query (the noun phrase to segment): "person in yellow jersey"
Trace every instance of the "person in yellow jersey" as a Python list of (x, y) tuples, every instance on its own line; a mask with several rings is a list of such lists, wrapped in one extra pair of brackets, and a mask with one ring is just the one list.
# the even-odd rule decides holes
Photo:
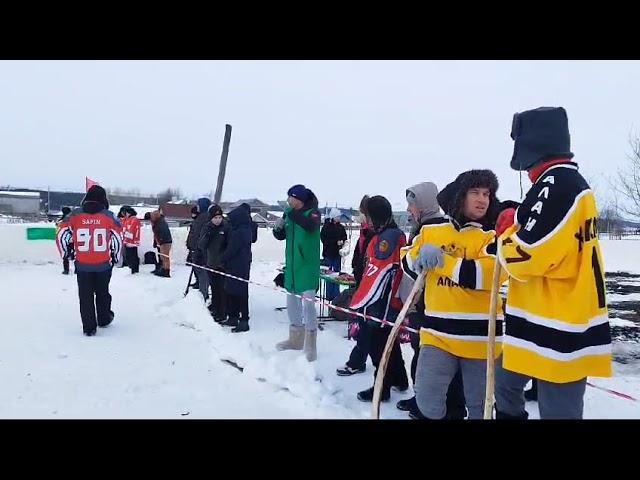
[(510, 167), (517, 171), (527, 171), (533, 185), (517, 210), (504, 210), (497, 221), (499, 261), (510, 277), (506, 303), (505, 332), (502, 357), (496, 364), (495, 405), (495, 419), (527, 419), (523, 389), (530, 379), (537, 379), (539, 412), (542, 419), (582, 419), (587, 376), (610, 377), (612, 373), (611, 339), (606, 298), (603, 261), (598, 236), (598, 212), (593, 192), (572, 158), (567, 112), (561, 107), (543, 107), (514, 114), (511, 136), (515, 145)]
[[(446, 215), (442, 218), (433, 220), (423, 226), (411, 245), (401, 250), (402, 264), (405, 275), (415, 280), (418, 274), (425, 272), (424, 309), (423, 323), (420, 329), (420, 348), (414, 388), (417, 406), (425, 419), (438, 420), (446, 418), (446, 399), (448, 388), (458, 369), (462, 371), (464, 396), (469, 419), (483, 419), (486, 382), (488, 324), (493, 272), (496, 260), (496, 239), (493, 227), (501, 204), (496, 197), (499, 184), (496, 175), (491, 170), (470, 170), (461, 174), (437, 195), (438, 202)], [(502, 316), (500, 313), (496, 336), (496, 357), (499, 353), (502, 334)]]

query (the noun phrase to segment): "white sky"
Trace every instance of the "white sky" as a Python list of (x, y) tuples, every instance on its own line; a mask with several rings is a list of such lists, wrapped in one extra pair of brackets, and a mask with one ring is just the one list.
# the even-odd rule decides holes
[(223, 200), (254, 197), (270, 202), (285, 198), (288, 186), (302, 182), (315, 191), (321, 203), (357, 206), (363, 193), (386, 195), (397, 208), (405, 208), (404, 191), (410, 184), (432, 180), (441, 188), (466, 168), (493, 168), (502, 183), (498, 197), (520, 199), (519, 174), (508, 168), (513, 146), (509, 136), (513, 112), (540, 106), (563, 106), (568, 110), (575, 159), (590, 178), (613, 173), (629, 152), (628, 135), (640, 121), (640, 61), (0, 61), (0, 185), (23, 187), (83, 190), (85, 175), (111, 187), (137, 187), (144, 193), (155, 193), (168, 187), (178, 187), (188, 195), (201, 195), (215, 189), (225, 123), (232, 123), (233, 129)]

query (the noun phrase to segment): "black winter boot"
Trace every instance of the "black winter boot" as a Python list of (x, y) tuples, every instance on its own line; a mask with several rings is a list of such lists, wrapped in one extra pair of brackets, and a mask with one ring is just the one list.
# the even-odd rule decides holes
[(248, 320), (240, 320), (237, 326), (232, 329), (232, 333), (235, 333), (246, 332), (250, 330)]
[[(361, 401), (366, 402), (373, 402), (373, 397), (374, 387), (369, 388), (369, 389), (362, 391), (357, 394), (357, 398)], [(390, 399), (390, 389), (385, 389), (383, 388), (381, 396), (381, 402), (388, 402)]]
[(515, 416), (507, 414), (503, 412), (500, 412), (494, 405), (495, 413), (495, 419), (498, 420), (527, 420), (529, 415), (526, 411), (520, 416)]
[(220, 322), (220, 325), (228, 327), (236, 327), (239, 325), (240, 319), (237, 317), (229, 317), (229, 318), (225, 320)]

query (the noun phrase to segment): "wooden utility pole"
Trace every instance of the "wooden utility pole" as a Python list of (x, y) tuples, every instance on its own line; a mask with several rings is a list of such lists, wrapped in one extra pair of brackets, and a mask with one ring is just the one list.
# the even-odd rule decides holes
[(222, 192), (223, 185), (225, 176), (231, 136), (232, 126), (226, 123), (225, 129), (225, 133), (221, 158), (219, 166), (219, 172), (218, 177), (217, 184), (214, 196), (214, 203), (219, 204), (221, 200)]

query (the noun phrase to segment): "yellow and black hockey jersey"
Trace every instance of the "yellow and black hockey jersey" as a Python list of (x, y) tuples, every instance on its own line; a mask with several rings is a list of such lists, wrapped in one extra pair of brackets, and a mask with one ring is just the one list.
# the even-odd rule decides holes
[[(446, 253), (444, 257), (444, 266), (428, 271), (425, 279), (425, 288), (424, 299), (426, 320), (420, 334), (420, 345), (433, 345), (461, 358), (478, 359), (487, 359), (488, 322), (490, 306), (493, 271), (497, 260), (495, 255), (496, 247), (495, 230), (483, 229), (479, 223), (470, 222), (458, 229), (449, 217), (439, 219), (435, 219), (421, 228), (420, 232), (413, 240), (412, 244), (401, 251), (402, 266), (405, 273), (415, 279), (417, 275), (413, 268), (413, 262), (418, 256), (420, 248), (423, 244), (428, 243), (441, 247)], [(499, 309), (496, 325), (496, 358), (501, 352), (503, 314)], [(503, 281), (508, 279), (505, 273)]]
[(498, 250), (500, 262), (510, 277), (506, 305), (505, 335), (503, 345), (503, 367), (508, 370), (555, 383), (566, 383), (592, 376), (612, 376), (611, 340), (606, 299), (603, 262), (598, 236), (598, 214), (594, 195), (573, 162), (550, 167), (536, 180), (516, 214), (515, 224), (501, 235)]

